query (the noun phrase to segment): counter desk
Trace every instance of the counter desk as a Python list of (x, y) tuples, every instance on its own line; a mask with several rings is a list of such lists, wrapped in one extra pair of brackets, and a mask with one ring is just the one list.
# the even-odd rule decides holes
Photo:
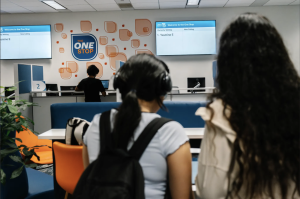
[[(37, 102), (38, 106), (33, 106), (32, 110), (33, 114), (34, 127), (34, 131), (40, 132), (44, 132), (50, 129), (51, 129), (51, 122), (50, 107), (52, 104), (59, 103), (74, 103), (85, 102), (85, 99), (83, 91), (76, 92), (74, 91), (33, 91), (31, 92), (32, 102), (36, 104)], [(100, 92), (100, 94), (102, 103), (103, 102), (116, 102), (116, 91), (112, 90), (107, 90), (106, 92), (107, 94), (104, 98)], [(71, 95), (67, 96), (46, 96), (47, 92), (48, 93), (58, 94), (61, 95), (61, 93), (67, 93)]]

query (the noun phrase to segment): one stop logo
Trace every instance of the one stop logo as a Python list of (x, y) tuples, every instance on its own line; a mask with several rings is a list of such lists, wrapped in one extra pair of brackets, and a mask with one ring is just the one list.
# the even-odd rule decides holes
[(72, 54), (74, 58), (80, 61), (88, 61), (92, 60), (97, 56), (98, 52), (98, 44), (97, 40), (95, 36), (91, 34), (72, 34), (71, 36), (72, 40), (71, 45), (72, 45), (71, 50), (72, 48)]

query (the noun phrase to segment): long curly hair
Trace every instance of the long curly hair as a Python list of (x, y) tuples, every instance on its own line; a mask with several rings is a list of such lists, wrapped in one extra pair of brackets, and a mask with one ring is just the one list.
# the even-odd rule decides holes
[[(229, 184), (227, 198), (240, 197), (239, 193), (243, 188), (248, 198), (256, 198), (266, 194), (274, 199), (274, 183), (278, 185), (282, 199), (286, 199), (292, 181), (296, 186), (292, 194), (300, 193), (300, 144), (299, 140), (300, 124), (300, 79), (294, 67), (280, 34), (267, 18), (253, 13), (246, 13), (241, 15), (226, 28), (221, 37), (218, 58), (217, 56), (218, 74), (216, 80), (219, 86), (216, 92), (211, 95), (207, 107), (213, 112), (209, 105), (216, 99), (222, 99), (224, 107), (223, 114), (229, 106), (232, 114), (227, 118), (236, 134), (236, 139), (232, 146), (233, 153), (230, 170), (228, 174)], [(232, 166), (237, 163), (239, 170), (238, 174), (235, 178), (231, 178)]]

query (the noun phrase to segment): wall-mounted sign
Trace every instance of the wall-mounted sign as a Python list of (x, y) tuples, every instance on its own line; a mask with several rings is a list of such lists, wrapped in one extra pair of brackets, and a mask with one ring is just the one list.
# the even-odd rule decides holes
[(75, 59), (81, 61), (89, 61), (94, 59), (98, 54), (98, 44), (97, 39), (94, 35), (90, 34), (72, 34), (71, 37), (72, 40), (71, 43), (72, 54)]

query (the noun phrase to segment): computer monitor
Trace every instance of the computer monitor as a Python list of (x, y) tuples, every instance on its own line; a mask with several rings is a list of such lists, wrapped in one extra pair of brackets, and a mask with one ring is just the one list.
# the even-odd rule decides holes
[[(63, 91), (71, 91), (69, 90), (75, 91), (76, 86), (60, 86), (60, 90)], [(73, 95), (73, 93), (61, 93), (61, 96), (69, 96)]]
[[(187, 78), (187, 87), (190, 88), (201, 88), (205, 87), (205, 78), (203, 77), (195, 77), (191, 78)], [(198, 89), (200, 90), (196, 89), (198, 90), (188, 90), (188, 92), (203, 92), (206, 90), (204, 89)]]
[(101, 81), (103, 85), (106, 90), (109, 88), (109, 80), (101, 80)]
[[(58, 91), (58, 87), (57, 84), (46, 84), (46, 91)], [(59, 93), (46, 93), (46, 96), (59, 96)]]
[[(15, 91), (7, 91), (7, 89), (14, 87), (12, 86), (8, 87), (5, 87), (5, 97), (9, 97), (11, 95), (15, 93)], [(8, 99), (14, 100), (15, 98), (15, 96), (11, 97)]]

